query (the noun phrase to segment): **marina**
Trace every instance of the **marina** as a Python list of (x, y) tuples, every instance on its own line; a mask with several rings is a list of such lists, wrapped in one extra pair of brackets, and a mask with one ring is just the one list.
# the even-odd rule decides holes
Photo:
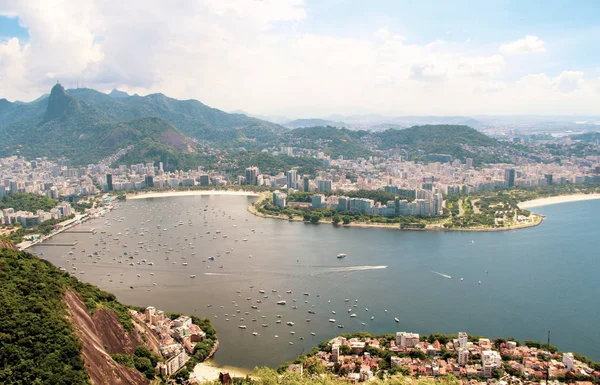
[[(258, 364), (276, 366), (340, 332), (368, 331), (374, 333), (392, 333), (402, 331), (454, 333), (462, 329), (489, 336), (513, 336), (519, 339), (536, 339), (541, 328), (577, 327), (583, 322), (593, 322), (594, 316), (572, 319), (535, 303), (551, 303), (539, 269), (541, 258), (552, 258), (552, 239), (535, 229), (519, 232), (477, 234), (473, 244), (473, 235), (437, 233), (402, 233), (378, 229), (348, 229), (256, 218), (245, 211), (253, 197), (214, 195), (140, 199), (122, 203), (103, 218), (80, 225), (80, 229), (97, 228), (97, 233), (57, 234), (50, 243), (34, 246), (31, 250), (79, 277), (115, 294), (124, 303), (139, 306), (153, 305), (170, 312), (188, 313), (211, 319), (218, 331), (221, 345), (215, 357), (215, 363), (250, 368)], [(594, 348), (581, 340), (556, 332), (555, 343), (561, 347), (594, 356)], [(336, 259), (325, 245), (331, 243), (353, 251), (351, 258)], [(580, 270), (555, 259), (565, 280)], [(591, 278), (583, 283), (583, 290), (597, 290), (597, 283)], [(230, 236), (212, 239), (218, 229)], [(543, 225), (552, 231), (554, 215)], [(524, 259), (521, 249), (535, 249)], [(453, 316), (440, 321), (440, 311)], [(479, 322), (480, 314), (486, 314), (486, 323)], [(519, 320), (513, 319), (515, 310), (522, 314)], [(585, 295), (573, 289), (568, 295)], [(571, 204), (595, 205), (591, 201)], [(244, 354), (252, 348), (254, 355)]]

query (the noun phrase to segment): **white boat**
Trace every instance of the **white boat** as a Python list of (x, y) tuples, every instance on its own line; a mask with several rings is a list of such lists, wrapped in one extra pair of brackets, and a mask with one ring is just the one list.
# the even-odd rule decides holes
[(195, 275), (190, 275), (190, 278), (194, 278), (197, 276)]
[(247, 328), (246, 325), (239, 325), (238, 328), (242, 329), (246, 329)]
[(341, 259), (346, 257), (346, 254), (342, 253), (341, 253), (336, 256), (338, 257), (336, 258)]
[(334, 319), (329, 319), (329, 322), (334, 323), (337, 321)]
[(284, 300), (280, 301), (279, 302), (278, 300), (277, 305), (286, 305), (286, 301)]
[(396, 317), (395, 319), (394, 317), (395, 322), (398, 323), (401, 321)]
[(294, 326), (294, 323), (290, 321), (289, 320), (286, 324), (289, 326)]
[(351, 314), (350, 317), (354, 318), (355, 316), (356, 318), (356, 314)]
[(257, 332), (253, 332), (252, 335), (254, 336), (258, 336), (258, 333)]

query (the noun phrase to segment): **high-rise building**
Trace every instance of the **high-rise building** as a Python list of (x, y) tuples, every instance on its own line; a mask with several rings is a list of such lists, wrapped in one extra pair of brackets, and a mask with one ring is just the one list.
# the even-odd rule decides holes
[(257, 185), (258, 180), (258, 176), (260, 173), (260, 171), (257, 166), (254, 166), (246, 168), (245, 173), (246, 182), (245, 183), (249, 185)]
[(460, 366), (464, 366), (468, 363), (469, 357), (469, 350), (461, 347), (461, 348), (458, 349), (458, 363)]
[(305, 192), (309, 192), (310, 190), (310, 180), (308, 176), (304, 176), (303, 179), (303, 191)]
[(106, 174), (107, 191), (113, 191), (113, 185), (112, 174)]
[(416, 346), (419, 342), (420, 341), (419, 334), (415, 333), (403, 332), (397, 332), (396, 335), (396, 344), (403, 347), (412, 347)]
[(297, 171), (295, 170), (289, 170), (291, 171), (287, 171), (286, 175), (287, 181), (287, 188), (290, 188), (297, 189)]
[(508, 187), (511, 188), (515, 186), (515, 169), (513, 168), (508, 168), (506, 169), (505, 170), (505, 175), (504, 179), (506, 183), (507, 182)]
[(545, 174), (545, 176), (544, 176), (546, 180), (547, 185), (552, 185), (553, 183), (553, 175), (551, 174)]
[(153, 176), (151, 175), (146, 175), (145, 178), (145, 187), (148, 188), (152, 188), (154, 187)]
[(208, 174), (203, 174), (199, 176), (199, 182), (200, 186), (209, 186), (210, 184), (210, 180)]
[(458, 335), (458, 343), (459, 347), (464, 348), (468, 347), (467, 346), (468, 340), (468, 334), (465, 332), (459, 332)]
[(318, 191), (321, 192), (325, 192), (332, 191), (332, 181), (330, 180), (318, 180)]
[(285, 208), (286, 204), (287, 194), (283, 193), (279, 191), (274, 191), (272, 197), (273, 201), (273, 205), (277, 206), (281, 208)]
[(501, 366), (502, 362), (501, 356), (500, 356), (499, 352), (490, 350), (486, 350), (482, 352), (482, 358), (483, 376), (487, 378), (492, 377), (493, 371)]
[(474, 168), (473, 167), (473, 159), (471, 158), (467, 158), (466, 161), (466, 165), (468, 169)]

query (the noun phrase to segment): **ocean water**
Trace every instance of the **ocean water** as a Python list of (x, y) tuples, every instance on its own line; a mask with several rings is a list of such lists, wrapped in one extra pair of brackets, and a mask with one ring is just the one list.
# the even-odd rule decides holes
[[(259, 218), (247, 213), (247, 206), (256, 198), (239, 196), (188, 196), (129, 200), (104, 217), (84, 224), (77, 230), (95, 228), (96, 234), (61, 234), (52, 239), (51, 243), (78, 241), (76, 247), (37, 246), (31, 250), (87, 281), (116, 294), (123, 303), (209, 317), (217, 329), (222, 344), (214, 359), (217, 364), (249, 368), (259, 365), (276, 366), (312, 349), (317, 344), (342, 332), (365, 331), (374, 333), (417, 332), (422, 334), (467, 332), (473, 335), (545, 341), (549, 329), (552, 334), (552, 343), (564, 351), (575, 351), (600, 361), (600, 334), (596, 331), (600, 316), (600, 230), (595, 220), (600, 216), (600, 201), (584, 201), (534, 208), (548, 217), (540, 226), (516, 231), (480, 233), (456, 232), (404, 232), (388, 229), (347, 228)], [(335, 258), (340, 252), (348, 255), (343, 259)], [(97, 251), (100, 258), (86, 256)], [(286, 306), (276, 305), (280, 300), (286, 300)], [(123, 251), (135, 257), (128, 260)], [(138, 263), (143, 259), (154, 264)]]

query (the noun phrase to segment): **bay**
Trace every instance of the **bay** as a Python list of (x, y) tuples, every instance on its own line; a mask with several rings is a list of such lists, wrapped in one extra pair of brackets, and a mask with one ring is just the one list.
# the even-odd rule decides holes
[[(215, 357), (215, 363), (251, 369), (255, 366), (276, 366), (311, 350), (315, 345), (342, 332), (366, 331), (374, 333), (417, 332), (422, 334), (467, 332), (473, 335), (545, 341), (549, 329), (552, 333), (552, 343), (564, 351), (573, 351), (600, 360), (600, 338), (596, 330), (600, 315), (600, 268), (597, 218), (600, 214), (600, 201), (584, 201), (534, 208), (548, 217), (540, 226), (516, 231), (476, 233), (462, 232), (405, 232), (389, 229), (348, 228), (322, 224), (316, 225), (255, 217), (247, 212), (247, 207), (256, 197), (212, 195), (138, 199), (125, 202), (104, 217), (79, 226), (77, 230), (96, 228), (96, 234), (78, 233), (60, 234), (49, 241), (54, 243), (78, 241), (76, 248), (39, 245), (31, 250), (89, 282), (115, 294), (122, 303), (140, 306), (152, 306), (170, 312), (189, 313), (210, 319), (217, 329), (221, 345)], [(338, 253), (348, 254), (346, 258), (336, 259)], [(86, 256), (98, 251), (99, 258)], [(284, 307), (275, 303), (286, 300)], [(154, 264), (139, 263), (143, 259)]]

